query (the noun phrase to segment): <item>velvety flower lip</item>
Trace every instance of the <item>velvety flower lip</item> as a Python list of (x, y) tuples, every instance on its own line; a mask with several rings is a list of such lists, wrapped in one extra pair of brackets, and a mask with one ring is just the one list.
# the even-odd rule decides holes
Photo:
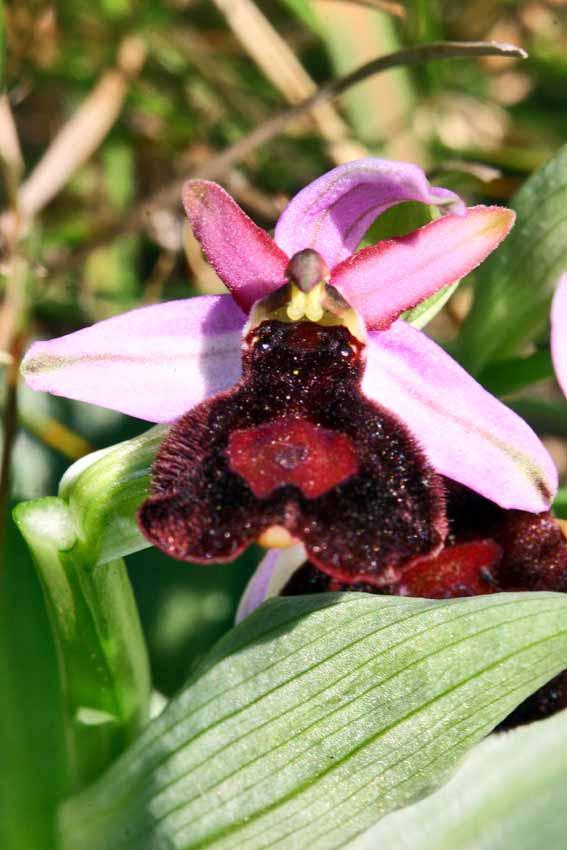
[(274, 533), (303, 541), (310, 559), (323, 570), (345, 581), (361, 579), (377, 585), (393, 579), (400, 564), (440, 549), (446, 534), (445, 503), (442, 483), (405, 425), (381, 406), (368, 400), (361, 391), (365, 346), (343, 325), (268, 319), (250, 328), (243, 342), (243, 377), (236, 387), (194, 408), (173, 425), (156, 456), (149, 496), (139, 509), (139, 523), (147, 538), (166, 553), (181, 560), (211, 563), (232, 560), (253, 542)]
[(567, 272), (561, 276), (553, 298), (551, 314), (551, 350), (555, 372), (563, 393), (567, 396)]
[[(206, 255), (232, 295), (204, 296), (139, 309), (58, 339), (34, 343), (24, 360), (22, 370), (29, 387), (105, 406), (154, 422), (172, 422), (200, 403), (236, 385), (241, 376), (241, 335), (252, 305), (285, 284), (290, 253), (313, 247), (324, 254), (332, 284), (362, 315), (370, 331), (363, 390), (369, 398), (404, 421), (437, 471), (462, 483), (502, 506), (532, 511), (545, 510), (557, 486), (555, 468), (537, 436), (512, 411), (488, 394), (431, 340), (396, 317), (402, 311), (469, 272), (496, 247), (513, 224), (513, 212), (497, 207), (466, 208), (454, 193), (430, 186), (423, 172), (412, 164), (364, 159), (333, 170), (302, 190), (289, 204), (276, 227), (276, 241), (252, 222), (221, 187), (207, 181), (189, 181), (183, 194), (187, 214)], [(393, 204), (410, 199), (437, 205), (445, 215), (408, 236), (383, 242), (349, 256), (373, 218)]]

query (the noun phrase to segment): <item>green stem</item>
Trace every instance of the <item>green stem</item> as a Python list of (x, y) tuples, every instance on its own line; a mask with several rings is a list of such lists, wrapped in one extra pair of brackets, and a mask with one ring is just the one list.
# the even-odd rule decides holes
[(119, 559), (99, 567), (85, 545), (81, 545), (71, 511), (62, 498), (46, 498), (20, 504), (15, 511), (15, 520), (33, 555), (42, 585), (58, 653), (60, 681), (65, 707), (65, 726), (70, 765), (77, 790), (89, 783), (127, 746), (147, 719), (150, 689), (148, 661), (135, 603), (124, 564)]
[(101, 773), (126, 747), (144, 723), (148, 714), (150, 683), (147, 655), (135, 603), (122, 557), (148, 545), (136, 525), (136, 509), (146, 495), (152, 464), (165, 430), (159, 426), (136, 438), (85, 457), (71, 466), (60, 483), (60, 496), (22, 503), (15, 510), (15, 520), (33, 555), (41, 582), (57, 650), (61, 692), (65, 708), (65, 727), (70, 769), (73, 775), (75, 789), (81, 788)]

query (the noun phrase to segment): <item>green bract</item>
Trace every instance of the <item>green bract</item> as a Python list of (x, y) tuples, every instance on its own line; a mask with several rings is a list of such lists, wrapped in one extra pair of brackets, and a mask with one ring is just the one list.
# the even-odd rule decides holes
[(71, 466), (62, 479), (59, 490), (60, 496), (67, 503), (77, 531), (78, 546), (89, 552), (89, 557), (99, 565), (147, 547), (149, 543), (142, 535), (136, 523), (136, 510), (147, 494), (151, 467), (156, 453), (167, 430), (167, 426), (155, 426), (140, 436), (87, 456)]

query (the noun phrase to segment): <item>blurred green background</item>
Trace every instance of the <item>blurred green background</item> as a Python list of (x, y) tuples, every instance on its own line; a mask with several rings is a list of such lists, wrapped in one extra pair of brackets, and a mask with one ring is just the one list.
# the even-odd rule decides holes
[[(57, 336), (136, 306), (223, 289), (188, 234), (183, 235), (179, 181), (214, 162), (214, 157), (285, 108), (311, 94), (318, 84), (342, 75), (375, 56), (432, 40), (501, 40), (524, 47), (528, 60), (495, 57), (434, 62), (377, 75), (354, 87), (334, 103), (305, 114), (271, 139), (221, 171), (217, 177), (259, 224), (270, 230), (291, 194), (337, 163), (368, 154), (418, 161), (438, 183), (459, 190), (469, 203), (506, 203), (531, 173), (554, 155), (567, 136), (567, 8), (562, 0), (544, 2), (325, 0), (276, 0), (256, 3), (227, 0), (15, 0), (5, 6), (4, 94), (0, 114), (0, 154), (3, 161), (1, 243), (0, 364), (3, 368), (3, 472), (1, 481), (0, 726), (0, 845), (7, 850), (49, 848), (53, 805), (66, 789), (55, 653), (38, 582), (28, 555), (9, 516), (15, 502), (53, 493), (65, 468), (82, 454), (140, 433), (148, 425), (99, 408), (31, 393), (17, 383), (17, 362), (32, 338)], [(213, 641), (230, 626), (237, 600), (260, 554), (252, 550), (236, 564), (206, 568), (179, 564), (150, 549), (127, 559), (149, 646), (156, 689), (172, 695)], [(499, 371), (489, 364), (483, 377), (530, 416), (543, 433), (564, 476), (567, 417), (547, 361), (528, 390), (511, 396), (509, 384), (494, 386)], [(471, 307), (471, 285), (463, 286), (429, 330), (450, 347)], [(82, 108), (86, 110), (77, 140), (46, 166), (45, 153)], [(411, 215), (392, 214), (374, 230), (374, 237), (411, 229)], [(518, 354), (535, 355), (547, 341), (539, 332)], [(12, 231), (17, 188), (21, 204), (17, 235)], [(25, 268), (14, 284), (14, 256), (23, 257)]]

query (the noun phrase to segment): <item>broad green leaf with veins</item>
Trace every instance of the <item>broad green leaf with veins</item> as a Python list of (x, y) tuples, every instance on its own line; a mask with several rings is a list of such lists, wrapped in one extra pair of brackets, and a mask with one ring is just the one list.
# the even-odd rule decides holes
[(467, 369), (477, 374), (489, 363), (517, 355), (523, 343), (533, 339), (544, 330), (548, 321), (551, 298), (557, 280), (566, 267), (567, 221), (567, 144), (558, 154), (530, 177), (509, 204), (517, 213), (516, 223), (511, 233), (497, 250), (480, 267), (474, 289), (475, 296), (473, 306), (462, 327), (457, 353)]
[(567, 596), (560, 594), (498, 594), (474, 598), (438, 601), (348, 593), (277, 599), (265, 604), (219, 642), (186, 688), (95, 785), (64, 805), (61, 821), (63, 850), (161, 850), (168, 847), (177, 850), (337, 850), (388, 813), (417, 800), (444, 781), (461, 757), (529, 694), (567, 665)]
[(446, 786), (428, 798), (410, 808), (393, 814), (348, 846), (345, 850), (465, 850), (559, 850), (564, 847), (567, 833), (567, 712), (562, 712), (556, 716), (503, 735), (492, 736), (472, 752), (457, 773)]

